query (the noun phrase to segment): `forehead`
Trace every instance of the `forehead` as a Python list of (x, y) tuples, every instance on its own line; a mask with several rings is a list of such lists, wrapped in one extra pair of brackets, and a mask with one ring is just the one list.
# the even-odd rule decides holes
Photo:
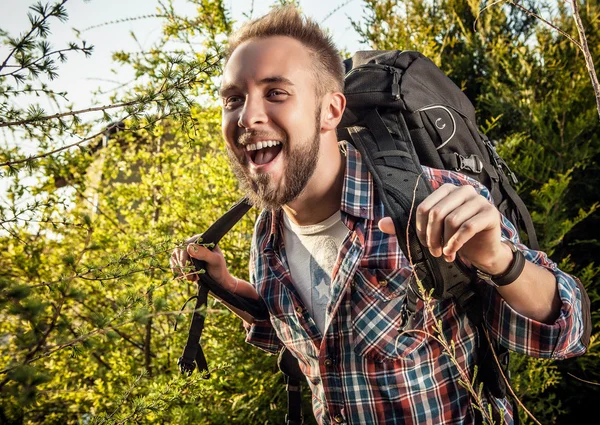
[(289, 80), (295, 85), (313, 84), (313, 59), (309, 49), (298, 41), (289, 37), (277, 36), (261, 39), (253, 39), (245, 42), (235, 49), (226, 65), (223, 75), (223, 87), (235, 86), (241, 88), (253, 83), (275, 78), (283, 78)]

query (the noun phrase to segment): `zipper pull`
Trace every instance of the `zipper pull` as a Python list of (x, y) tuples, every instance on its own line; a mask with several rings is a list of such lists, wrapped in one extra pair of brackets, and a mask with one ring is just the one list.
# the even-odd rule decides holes
[(393, 73), (392, 92), (392, 96), (394, 100), (400, 100), (401, 96), (400, 95), (399, 76), (400, 78), (399, 72), (392, 68), (391, 71)]

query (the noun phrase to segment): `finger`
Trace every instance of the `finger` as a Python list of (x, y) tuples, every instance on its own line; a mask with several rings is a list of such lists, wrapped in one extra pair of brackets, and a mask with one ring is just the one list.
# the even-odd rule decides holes
[(459, 250), (478, 233), (491, 229), (495, 226), (495, 222), (498, 211), (493, 208), (486, 208), (467, 220), (465, 220), (449, 239), (446, 244), (443, 250), (444, 255), (448, 261), (454, 261)]
[[(445, 237), (444, 224), (447, 216), (470, 200), (474, 199), (477, 194), (472, 186), (463, 186), (461, 187), (456, 187), (448, 193), (429, 209), (426, 226), (424, 230), (425, 236), (425, 242), (433, 256), (438, 257), (442, 255), (442, 250), (444, 243), (444, 235)], [(485, 201), (483, 198), (480, 199)]]
[(180, 271), (177, 254), (177, 250), (175, 250), (171, 255), (170, 260), (169, 258), (170, 267), (172, 271), (175, 276), (179, 276), (180, 275)]
[(176, 267), (177, 263), (177, 250), (174, 250), (171, 255), (169, 259), (170, 266), (172, 269)]
[(394, 235), (396, 234), (395, 227), (393, 221), (391, 217), (384, 217), (378, 222), (378, 226), (381, 231), (387, 234)]
[(427, 224), (429, 220), (429, 212), (438, 202), (447, 196), (453, 191), (457, 189), (456, 186), (449, 184), (444, 184), (423, 200), (418, 206), (416, 210), (415, 223), (418, 237), (423, 245), (427, 246), (426, 234)]
[(179, 249), (175, 249), (172, 253), (170, 259), (170, 266), (174, 274), (178, 275), (182, 275), (181, 265), (179, 257), (180, 250)]
[(185, 250), (180, 250), (179, 255), (179, 263), (181, 267), (182, 271), (182, 275), (187, 281), (192, 282), (197, 282), (199, 279), (198, 275), (198, 271), (195, 266), (187, 250), (189, 249), (189, 244)]
[(198, 277), (198, 273), (188, 253), (184, 250), (180, 250), (179, 257), (179, 263), (182, 268), (182, 274), (188, 281), (193, 282), (197, 282), (199, 278)]
[(440, 255), (444, 255), (445, 261), (453, 261), (455, 258), (450, 258), (447, 254), (446, 249), (448, 245), (447, 241), (451, 240), (464, 223), (476, 216), (478, 214), (484, 213), (486, 208), (491, 205), (482, 197), (478, 197), (482, 199), (474, 198), (464, 203), (456, 208), (446, 215), (443, 225), (443, 236), (441, 240), (442, 246)]
[(195, 267), (193, 263), (190, 258), (186, 256), (185, 269), (185, 273), (184, 275), (187, 280), (191, 282), (197, 282), (199, 278), (198, 276), (198, 272)]
[(194, 274), (190, 274), (193, 270), (192, 265), (186, 252), (180, 249), (175, 249), (170, 258), (170, 262), (171, 268), (173, 273), (177, 279), (184, 278), (189, 281), (194, 282), (197, 280), (197, 276)]

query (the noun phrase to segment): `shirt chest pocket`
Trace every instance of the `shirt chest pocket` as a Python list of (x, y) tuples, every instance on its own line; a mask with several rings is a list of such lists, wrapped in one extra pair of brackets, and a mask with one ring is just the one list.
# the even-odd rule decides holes
[(405, 270), (393, 269), (377, 269), (359, 268), (354, 277), (352, 295), (352, 330), (354, 350), (358, 355), (368, 357), (378, 361), (395, 360), (410, 357), (413, 352), (423, 345), (426, 338), (425, 334), (418, 329), (423, 329), (422, 308), (416, 312), (411, 324), (413, 331), (403, 328), (406, 316), (403, 310), (408, 280)]

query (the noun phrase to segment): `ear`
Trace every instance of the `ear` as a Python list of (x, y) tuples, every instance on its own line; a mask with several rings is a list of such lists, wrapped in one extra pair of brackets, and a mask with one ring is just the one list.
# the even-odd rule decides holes
[(323, 97), (323, 101), (321, 111), (321, 131), (323, 132), (335, 130), (342, 118), (344, 110), (345, 110), (346, 102), (345, 96), (340, 92), (333, 92), (327, 94)]

